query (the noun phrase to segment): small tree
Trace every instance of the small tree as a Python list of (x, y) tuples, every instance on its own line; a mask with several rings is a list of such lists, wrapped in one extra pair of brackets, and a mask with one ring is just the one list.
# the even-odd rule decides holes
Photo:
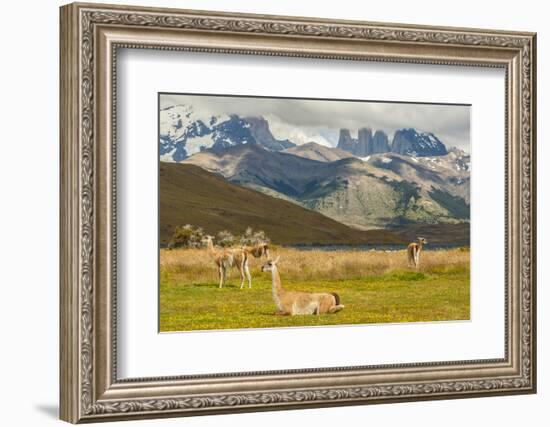
[(200, 227), (195, 227), (189, 224), (184, 225), (176, 227), (172, 236), (168, 244), (168, 249), (172, 249), (180, 247), (189, 248), (197, 248), (202, 247), (203, 243), (202, 242), (204, 238), (204, 230)]
[(216, 238), (216, 242), (219, 246), (224, 247), (229, 247), (235, 245), (237, 242), (237, 240), (233, 234), (227, 230), (223, 230), (219, 232), (218, 231)]
[(242, 235), (241, 234), (240, 243), (242, 245), (247, 245), (251, 246), (262, 243), (269, 243), (270, 241), (266, 234), (263, 230), (254, 231), (252, 227), (248, 227)]

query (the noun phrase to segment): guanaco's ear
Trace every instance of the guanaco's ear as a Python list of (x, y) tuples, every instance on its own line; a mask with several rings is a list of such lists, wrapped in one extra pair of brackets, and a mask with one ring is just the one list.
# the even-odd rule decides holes
[(272, 262), (273, 264), (277, 264), (279, 262), (280, 258), (280, 256), (279, 256), (273, 261)]

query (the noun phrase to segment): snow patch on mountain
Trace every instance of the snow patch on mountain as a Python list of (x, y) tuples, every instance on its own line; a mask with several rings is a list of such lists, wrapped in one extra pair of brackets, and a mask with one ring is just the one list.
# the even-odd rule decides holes
[(201, 151), (205, 149), (210, 148), (214, 145), (215, 141), (212, 137), (212, 133), (207, 135), (199, 136), (200, 137), (190, 138), (187, 142), (185, 148), (188, 157)]

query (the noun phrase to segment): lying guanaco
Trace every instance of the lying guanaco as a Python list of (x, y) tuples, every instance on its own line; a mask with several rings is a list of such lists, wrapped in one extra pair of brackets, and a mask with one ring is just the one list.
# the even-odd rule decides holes
[(263, 272), (271, 271), (272, 275), (272, 292), (275, 303), (277, 307), (277, 314), (284, 315), (309, 315), (313, 314), (317, 315), (331, 313), (335, 313), (343, 309), (344, 305), (340, 304), (340, 299), (337, 293), (315, 293), (292, 291), (285, 290), (282, 286), (277, 264), (280, 258), (278, 256), (276, 260), (270, 260), (261, 267)]
[(423, 249), (423, 245), (428, 243), (425, 238), (419, 237), (418, 242), (414, 242), (409, 244), (407, 249), (408, 257), (408, 262), (418, 268), (420, 263), (420, 253)]
[(214, 247), (212, 236), (208, 236), (203, 240), (207, 245), (207, 249), (212, 258), (213, 258), (218, 269), (219, 279), (219, 288), (222, 288), (226, 281), (227, 271), (230, 267), (235, 267), (239, 270), (241, 277), (241, 281), (240, 288), (243, 288), (244, 284), (245, 274), (248, 280), (249, 288), (252, 287), (251, 277), (248, 264), (248, 255), (246, 251), (240, 248), (238, 249), (218, 248)]

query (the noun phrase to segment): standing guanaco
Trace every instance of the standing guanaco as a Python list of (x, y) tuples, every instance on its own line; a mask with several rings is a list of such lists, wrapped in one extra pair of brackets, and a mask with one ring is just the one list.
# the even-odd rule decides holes
[(409, 244), (407, 248), (408, 258), (408, 262), (418, 268), (420, 263), (420, 253), (423, 249), (423, 245), (428, 243), (426, 239), (418, 236), (418, 242), (414, 242)]
[(322, 314), (335, 313), (343, 309), (344, 305), (340, 304), (340, 299), (337, 293), (315, 293), (292, 291), (285, 290), (282, 286), (277, 264), (280, 258), (280, 256), (276, 260), (268, 260), (262, 267), (263, 272), (271, 271), (272, 275), (272, 292), (275, 303), (277, 307), (277, 314), (284, 315), (309, 315), (313, 314), (318, 315)]
[(236, 249), (216, 248), (213, 244), (213, 240), (212, 236), (208, 236), (203, 240), (207, 245), (207, 249), (212, 258), (213, 258), (218, 269), (219, 279), (219, 288), (222, 288), (226, 281), (227, 271), (230, 267), (235, 267), (239, 270), (241, 277), (241, 283), (240, 288), (243, 288), (244, 284), (245, 274), (248, 280), (249, 288), (252, 287), (251, 277), (248, 264), (248, 255), (246, 251), (240, 248)]

